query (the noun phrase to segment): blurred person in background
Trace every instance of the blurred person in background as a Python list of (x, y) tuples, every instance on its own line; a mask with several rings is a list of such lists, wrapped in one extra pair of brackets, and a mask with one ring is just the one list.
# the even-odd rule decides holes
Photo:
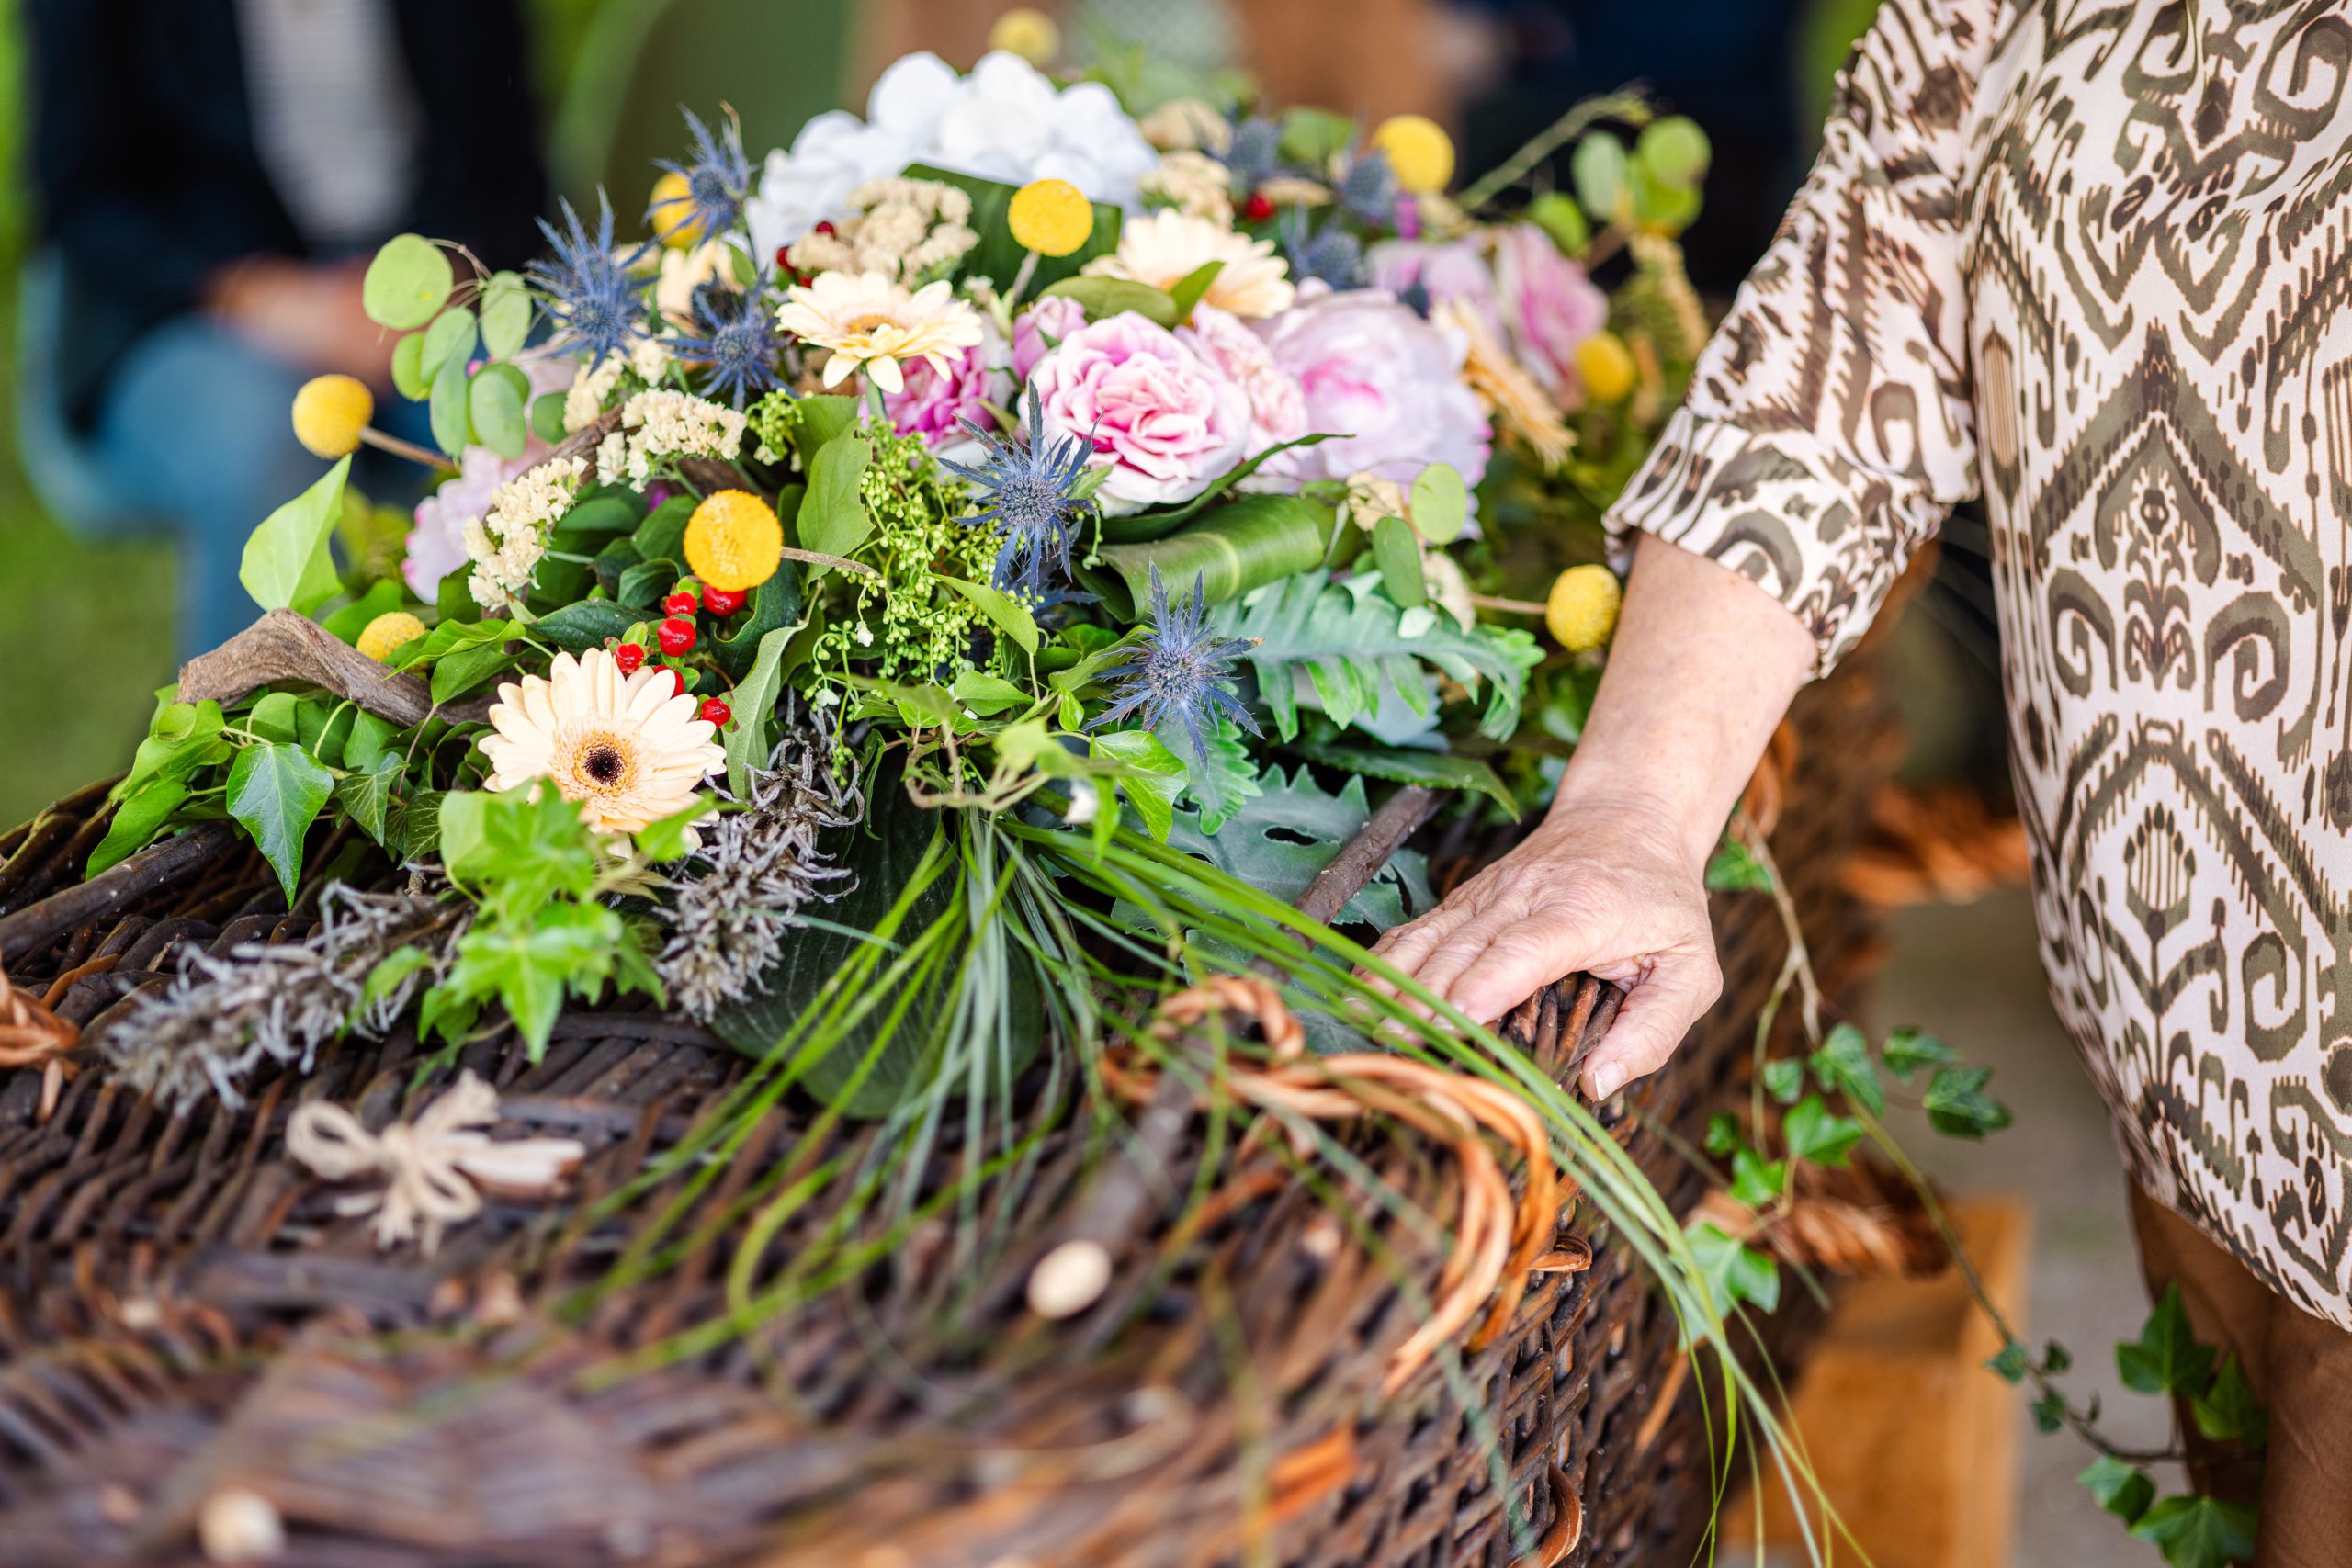
[[(518, 0), (30, 0), (34, 165), (56, 290), (55, 389), (69, 430), (116, 488), (172, 522), (181, 537), (181, 648), (190, 653), (219, 645), (256, 613), (237, 578), (243, 543), (256, 524), (318, 478), (324, 466), (295, 443), (288, 413), (295, 391), (311, 375), (339, 371), (388, 389), (390, 340), (361, 310), (361, 276), (376, 245), (404, 230), (458, 239), (492, 267), (519, 264), (537, 244), (530, 217), (546, 206), (546, 171), (536, 151), (482, 156), (482, 148), (536, 149)], [(364, 479), (388, 496), (424, 477), (389, 467)], [(387, 421), (415, 409), (397, 400), (382, 409)]]

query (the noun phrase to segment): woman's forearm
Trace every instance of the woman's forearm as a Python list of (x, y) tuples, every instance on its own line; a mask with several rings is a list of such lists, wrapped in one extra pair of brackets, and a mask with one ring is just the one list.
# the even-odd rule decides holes
[(1646, 536), (1640, 540), (1608, 667), (1579, 742), (1558, 789), (1552, 817), (1594, 811), (1653, 816), (1696, 864), (1703, 865), (1782, 713), (1815, 668), (1815, 650), (1810, 635), (1786, 608), (1728, 570), (1671, 544)]

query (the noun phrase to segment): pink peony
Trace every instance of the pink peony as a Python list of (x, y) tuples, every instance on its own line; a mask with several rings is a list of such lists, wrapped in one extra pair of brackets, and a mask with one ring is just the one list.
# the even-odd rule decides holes
[[(1275, 363), (1264, 342), (1233, 315), (1204, 302), (1195, 307), (1190, 326), (1178, 329), (1177, 337), (1213, 368), (1242, 389), (1250, 412), (1244, 456), (1250, 458), (1309, 434), (1304, 395), (1295, 378)], [(1295, 470), (1295, 451), (1283, 451), (1262, 467), (1242, 487), (1246, 489), (1288, 488)]]
[(992, 429), (989, 405), (1004, 403), (1009, 390), (1005, 377), (1007, 352), (1001, 340), (983, 318), (983, 342), (961, 354), (944, 374), (923, 361), (910, 362), (904, 368), (902, 391), (883, 396), (884, 407), (898, 433), (918, 437), (928, 450), (955, 455), (973, 443), (963, 423), (968, 420)]
[(1470, 308), (1482, 317), (1500, 339), (1504, 334), (1504, 324), (1492, 270), (1479, 245), (1470, 241), (1436, 242), (1390, 241), (1373, 245), (1366, 257), (1373, 286), (1402, 297), (1417, 286), (1426, 293), (1428, 305), (1457, 303)]
[(1086, 313), (1077, 300), (1066, 296), (1048, 296), (1039, 299), (1014, 321), (1012, 355), (1012, 366), (1016, 382), (1025, 383), (1039, 360), (1067, 336), (1086, 324)]
[(1266, 340), (1275, 363), (1297, 378), (1306, 398), (1307, 429), (1336, 437), (1295, 451), (1299, 479), (1347, 479), (1363, 472), (1409, 484), (1430, 463), (1449, 463), (1473, 486), (1484, 475), (1492, 434), (1482, 407), (1463, 378), (1466, 346), (1455, 336), (1433, 326), (1383, 289), (1340, 291), (1301, 288), (1301, 304), (1269, 324)]
[(1521, 223), (1506, 226), (1497, 232), (1495, 270), (1504, 321), (1522, 364), (1555, 398), (1562, 398), (1580, 385), (1575, 367), (1575, 349), (1607, 325), (1607, 298), (1578, 265), (1563, 255), (1550, 238), (1535, 225)]
[(1041, 397), (1044, 420), (1053, 435), (1092, 432), (1095, 453), (1112, 458), (1110, 476), (1095, 494), (1107, 512), (1124, 513), (1193, 498), (1243, 459), (1251, 423), (1250, 402), (1243, 390), (1165, 329), (1131, 313), (1123, 313), (1074, 330), (1035, 365), (1028, 384)]

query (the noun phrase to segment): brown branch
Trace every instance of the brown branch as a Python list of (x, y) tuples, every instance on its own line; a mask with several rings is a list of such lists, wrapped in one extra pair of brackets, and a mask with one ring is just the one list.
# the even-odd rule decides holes
[(404, 730), (437, 716), (456, 724), (485, 717), (491, 698), (437, 708), (424, 682), (414, 675), (394, 671), (345, 643), (306, 616), (287, 609), (277, 609), (219, 649), (190, 660), (181, 671), (177, 694), (183, 702), (216, 701), (227, 707), (266, 686), (290, 681), (321, 687)]
[(236, 843), (236, 830), (230, 823), (205, 822), (179, 835), (147, 847), (96, 877), (0, 919), (0, 962), (12, 962), (34, 952), (66, 931), (95, 922), (112, 911), (216, 860)]
[(1411, 785), (1399, 789), (1371, 818), (1362, 830), (1312, 879), (1297, 902), (1299, 912), (1310, 920), (1328, 924), (1385, 865), (1408, 838), (1432, 816), (1440, 799), (1436, 792), (1426, 786)]

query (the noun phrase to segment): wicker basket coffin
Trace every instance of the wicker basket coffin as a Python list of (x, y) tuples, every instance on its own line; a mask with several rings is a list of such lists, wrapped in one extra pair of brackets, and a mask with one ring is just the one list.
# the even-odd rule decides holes
[[(1584, 1204), (1562, 1208), (1555, 1261), (1507, 1312), (1389, 1391), (1388, 1369), (1442, 1284), (1441, 1239), (1319, 1195), (1279, 1139), (1216, 1137), (1190, 1095), (1142, 1083), (1112, 1130), (1080, 1113), (1037, 1141), (1026, 1179), (992, 1190), (986, 1255), (967, 1256), (943, 1218), (878, 1235), (856, 1285), (728, 1325), (736, 1291), (780, 1302), (827, 1210), (786, 1201), (793, 1179), (870, 1134), (787, 1098), (763, 1114), (750, 1141), (676, 1180), (631, 1185), (656, 1154), (688, 1138), (744, 1068), (696, 1029), (643, 1013), (572, 1016), (536, 1066), (503, 1037), (470, 1047), (460, 1065), (497, 1086), (506, 1129), (580, 1139), (591, 1153), (556, 1198), (499, 1199), (430, 1255), (386, 1251), (283, 1146), (294, 1106), (328, 1099), (378, 1129), (433, 1099), (457, 1069), (420, 1077), (413, 1035), (345, 1047), (309, 1075), (269, 1081), (245, 1110), (169, 1114), (98, 1070), (0, 1072), (0, 1565), (41, 1568), (280, 1548), (278, 1562), (349, 1568), (434, 1563), (1205, 1564), (1683, 1563), (1705, 1529), (1719, 1462), (1670, 1314)], [(22, 989), (85, 1024), (189, 945), (215, 951), (300, 932), (256, 859), (198, 830), (165, 846), (185, 863), (130, 901), (73, 884), (104, 800), (92, 790), (0, 841), (0, 962)], [(1755, 797), (1832, 998), (1851, 995), (1875, 948), (1868, 919), (1838, 881), (1893, 749), (1865, 656), (1801, 700)], [(1718, 900), (1726, 992), (1671, 1067), (1603, 1115), (1679, 1213), (1711, 1181), (1681, 1154), (1748, 1073), (1753, 1025), (1785, 950), (1769, 899), (1740, 894)], [(1513, 1018), (1510, 1032), (1561, 1079), (1613, 1013), (1614, 993), (1581, 977), (1556, 985)], [(1035, 1314), (1023, 1290), (1041, 1255), (1074, 1236), (1100, 1243), (1114, 1268), (1096, 1304), (1059, 1323)], [(1422, 1140), (1363, 1127), (1344, 1135), (1352, 1153), (1441, 1214), (1453, 1170)], [(1767, 1334), (1785, 1376), (1819, 1310), (1797, 1290)], [(667, 1267), (629, 1276), (661, 1217)], [(952, 1115), (939, 1131), (942, 1160), (963, 1134)]]

